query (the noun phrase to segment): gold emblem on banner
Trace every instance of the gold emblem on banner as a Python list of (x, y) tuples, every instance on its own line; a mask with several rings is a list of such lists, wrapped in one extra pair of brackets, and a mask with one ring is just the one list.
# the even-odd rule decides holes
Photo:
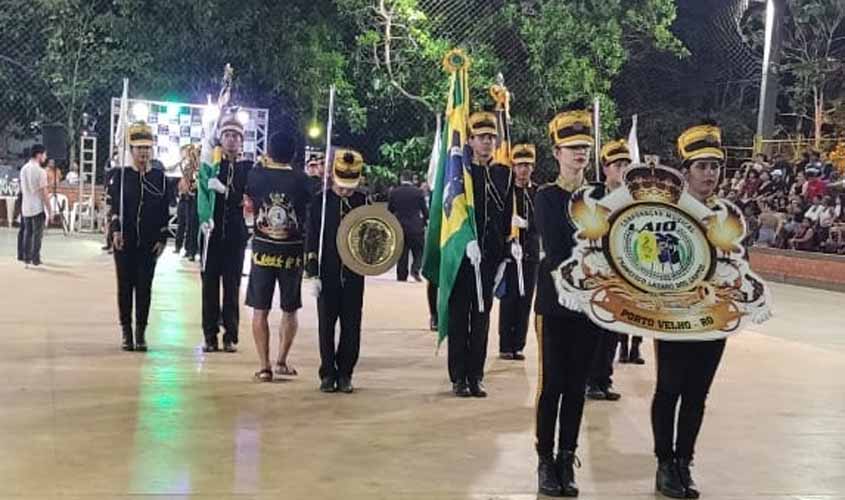
[(392, 268), (400, 258), (404, 243), (404, 234), (398, 219), (388, 211), (384, 202), (355, 208), (342, 219), (338, 230), (336, 243), (340, 257), (346, 267), (361, 275), (372, 276), (383, 274)]
[(636, 165), (625, 171), (623, 186), (600, 199), (593, 197), (595, 186), (585, 186), (572, 195), (569, 208), (570, 217), (578, 229), (573, 256), (559, 267), (554, 276), (561, 304), (576, 305), (598, 325), (618, 332), (670, 340), (701, 340), (721, 338), (739, 330), (746, 319), (761, 323), (771, 315), (766, 285), (750, 270), (740, 243), (745, 235), (745, 222), (739, 210), (728, 202), (716, 200), (708, 207), (685, 192), (685, 182), (679, 173), (666, 167)]

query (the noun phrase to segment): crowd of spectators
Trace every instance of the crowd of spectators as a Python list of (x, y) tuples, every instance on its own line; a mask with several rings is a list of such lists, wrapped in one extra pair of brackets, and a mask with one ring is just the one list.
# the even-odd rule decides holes
[(832, 163), (825, 161), (820, 153), (808, 150), (797, 162), (791, 162), (779, 155), (774, 156), (771, 161), (763, 154), (757, 155), (753, 161), (743, 164), (741, 168), (728, 174), (718, 189), (720, 197), (730, 200), (742, 210), (746, 218), (747, 228), (746, 247), (756, 246), (840, 254), (845, 254), (845, 211), (842, 207), (845, 196), (845, 181)]

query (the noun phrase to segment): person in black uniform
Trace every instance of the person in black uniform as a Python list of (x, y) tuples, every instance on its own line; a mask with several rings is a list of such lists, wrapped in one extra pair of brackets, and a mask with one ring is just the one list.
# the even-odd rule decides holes
[(243, 214), (243, 196), (248, 174), (252, 166), (251, 162), (237, 160), (243, 145), (243, 126), (234, 113), (228, 112), (221, 118), (218, 136), (223, 155), (217, 176), (208, 180), (208, 185), (198, 187), (210, 196), (216, 196), (213, 218), (213, 229), (209, 240), (202, 275), (202, 324), (205, 343), (203, 349), (206, 353), (219, 351), (218, 336), (221, 313), (220, 286), (222, 280), (222, 320), (225, 331), (223, 338), (223, 351), (235, 352), (239, 337), (239, 292), (248, 233)]
[(311, 187), (307, 177), (302, 171), (293, 169), (290, 164), (294, 157), (296, 149), (295, 139), (289, 132), (282, 130), (270, 138), (270, 158), (265, 158), (250, 171), (244, 201), (248, 211), (254, 213), (255, 231), (252, 243), (252, 262), (247, 293), (246, 304), (253, 308), (252, 331), (261, 367), (254, 377), (258, 381), (270, 381), (274, 378), (270, 363), (268, 318), (277, 282), (280, 290), (279, 304), (282, 311), (279, 340), (279, 356), (275, 364), (276, 374), (282, 376), (298, 375), (296, 371), (287, 361), (298, 327), (297, 311), (302, 307), (301, 293), (307, 208), (311, 195)]
[[(574, 241), (575, 226), (569, 217), (568, 207), (571, 194), (584, 183), (584, 170), (588, 164), (593, 143), (591, 112), (580, 109), (560, 113), (549, 123), (549, 130), (560, 174), (557, 180), (540, 188), (535, 197), (535, 217), (543, 254), (539, 267), (537, 295), (535, 304), (540, 370), (536, 414), (536, 450), (538, 454), (538, 489), (540, 493), (553, 496), (575, 497), (579, 495), (574, 475), (574, 466), (577, 461), (576, 452), (585, 399), (585, 383), (598, 341), (596, 329), (586, 316), (580, 312), (577, 302), (568, 299), (565, 307), (561, 304), (552, 275), (563, 262), (571, 257)], [(596, 198), (601, 198), (605, 189), (598, 184), (592, 194)], [(555, 434), (559, 424), (557, 456), (553, 455), (555, 444)]]
[(310, 151), (306, 164), (306, 173), (311, 184), (312, 194), (316, 195), (316, 194), (321, 192), (323, 187), (324, 164), (325, 156), (323, 152), (319, 151)]
[[(654, 341), (657, 370), (657, 381), (651, 409), (651, 416), (654, 439), (654, 449), (658, 462), (656, 477), (656, 489), (665, 496), (673, 498), (699, 498), (700, 492), (690, 472), (697, 438), (703, 422), (706, 399), (726, 346), (726, 339), (709, 341), (694, 341), (684, 342)], [(721, 130), (710, 122), (686, 130), (678, 139), (678, 147), (689, 194), (712, 209), (716, 200), (714, 194), (720, 180), (721, 169), (725, 158), (721, 143)]]
[(402, 227), (404, 235), (404, 247), (400, 258), (397, 264), (397, 281), (407, 281), (409, 270), (409, 253), (412, 254), (413, 260), (411, 266), (410, 273), (413, 279), (418, 282), (422, 281), (420, 274), (425, 233), (425, 229), (428, 218), (428, 210), (424, 192), (412, 183), (412, 172), (406, 171), (401, 174), (401, 185), (391, 190), (388, 201), (388, 210), (397, 217)]
[[(506, 258), (506, 241), (509, 235), (513, 206), (513, 198), (509, 168), (493, 163), (497, 126), (496, 115), (489, 112), (475, 112), (469, 118), (469, 138), (468, 143), (472, 150), (471, 171), (472, 176), (476, 227), (478, 240), (470, 243), (460, 266), (449, 300), (448, 337), (448, 366), (454, 394), (459, 397), (487, 397), (483, 381), (488, 342), (489, 322), (495, 276), (499, 265)], [(480, 257), (480, 261), (484, 312), (479, 311), (474, 267), (471, 262), (471, 252)]]
[[(152, 130), (146, 123), (138, 122), (129, 127), (128, 133), (133, 165), (111, 175), (108, 187), (108, 195), (111, 201), (110, 210), (110, 230), (112, 235), (118, 287), (118, 303), (123, 342), (122, 349), (126, 351), (147, 351), (147, 345), (145, 336), (151, 300), (151, 291), (157, 259), (165, 249), (169, 230), (169, 204), (166, 180), (163, 171), (150, 168), (153, 141)], [(132, 322), (133, 294), (135, 303), (135, 330), (133, 338)]]
[(178, 221), (174, 253), (179, 254), (184, 247), (186, 256), (189, 261), (195, 261), (198, 243), (197, 239), (198, 227), (198, 219), (196, 201), (196, 169), (198, 165), (192, 165), (193, 146), (188, 145), (182, 148), (182, 176), (177, 183), (178, 199), (177, 217)]
[[(619, 340), (617, 333), (606, 330), (600, 329), (598, 346), (596, 350), (587, 382), (586, 397), (592, 400), (618, 401), (622, 395), (614, 391), (612, 386), (613, 362)], [(622, 185), (623, 173), (631, 161), (630, 152), (626, 141), (622, 139), (609, 142), (602, 147), (601, 154), (602, 169), (605, 181), (606, 191), (611, 192)]]
[(499, 355), (502, 360), (524, 360), (523, 350), (525, 346), (530, 314), (532, 307), (539, 257), (539, 243), (534, 216), (534, 198), (536, 190), (530, 179), (536, 163), (536, 147), (531, 144), (516, 144), (511, 150), (514, 179), (515, 212), (513, 217), (514, 225), (519, 228), (519, 241), (522, 252), (522, 261), (524, 288), (524, 296), (519, 293), (519, 273), (513, 255), (507, 266), (504, 279), (506, 284), (505, 296), (501, 298), (499, 310)]
[[(360, 183), (363, 166), (363, 158), (359, 153), (350, 149), (339, 148), (332, 151), (330, 162), (333, 178), (330, 190), (326, 192), (326, 203), (322, 252), (319, 264), (321, 223), (323, 215), (322, 192), (313, 198), (309, 211), (306, 251), (306, 275), (314, 280), (317, 298), (319, 340), (321, 363), (319, 370), (320, 390), (327, 393), (338, 392), (353, 393), (352, 375), (359, 356), (364, 287), (364, 276), (358, 274), (343, 265), (336, 244), (337, 231), (342, 219), (352, 210), (367, 203), (366, 195), (356, 190)], [(336, 344), (336, 324), (340, 321), (339, 339)]]

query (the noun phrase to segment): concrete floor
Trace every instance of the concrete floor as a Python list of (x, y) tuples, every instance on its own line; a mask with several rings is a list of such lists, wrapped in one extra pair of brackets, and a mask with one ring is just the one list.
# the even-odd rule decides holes
[[(424, 285), (393, 282), (388, 276), (367, 280), (362, 355), (356, 372), (354, 395), (325, 395), (317, 392), (317, 351), (315, 306), (309, 298), (300, 316), (301, 328), (292, 359), (301, 376), (275, 385), (250, 382), (256, 366), (249, 328), (249, 309), (243, 308), (240, 353), (205, 355), (201, 351), (199, 280), (197, 268), (167, 251), (157, 269), (147, 355), (119, 351), (112, 259), (99, 250), (100, 240), (64, 237), (52, 229), (44, 241), (44, 267), (26, 270), (14, 258), (14, 231), (0, 228), (0, 336), (0, 376), (0, 498), (83, 500), (140, 498), (275, 499), (536, 499), (532, 408), (536, 383), (536, 344), (530, 337), (526, 363), (497, 360), (497, 334), (491, 333), (487, 400), (460, 400), (450, 397), (445, 351), (435, 356), (434, 337), (428, 332)], [(696, 473), (706, 499), (845, 499), (845, 338), (841, 334), (843, 295), (775, 284), (777, 319), (731, 339), (709, 401), (708, 414), (699, 442)], [(619, 403), (588, 403), (579, 452), (583, 466), (577, 473), (583, 499), (654, 499), (649, 408), (655, 373), (651, 348), (646, 347), (644, 367), (616, 365), (616, 386), (624, 396)]]

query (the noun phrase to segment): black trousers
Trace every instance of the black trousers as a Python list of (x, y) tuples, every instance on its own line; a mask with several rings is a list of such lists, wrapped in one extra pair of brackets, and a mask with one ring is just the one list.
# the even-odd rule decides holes
[(407, 280), (408, 274), (409, 254), (412, 254), (413, 259), (411, 265), (411, 275), (418, 275), (420, 271), (422, 263), (422, 254), (424, 242), (424, 233), (420, 234), (410, 234), (406, 232), (405, 235), (403, 251), (397, 264), (397, 279), (401, 281)]
[(24, 242), (25, 224), (22, 215), (17, 236), (17, 260), (23, 262), (25, 261), (24, 246)]
[(462, 381), (483, 379), (487, 351), (490, 311), (492, 304), (492, 290), (495, 270), (486, 261), (482, 261), (482, 281), (484, 312), (479, 312), (474, 268), (465, 257), (459, 269), (449, 300), (448, 337), (448, 363), (450, 379), (454, 383)]
[[(657, 383), (652, 405), (651, 412), (655, 451), (657, 458), (662, 461), (675, 457), (692, 460), (696, 441), (703, 421), (706, 399), (727, 342), (723, 339), (714, 341), (682, 342), (656, 341), (655, 348), (657, 363)], [(676, 409), (680, 399), (680, 406), (676, 418)]]
[(196, 197), (190, 197), (187, 202), (186, 216), (184, 249), (187, 256), (192, 257), (197, 254), (199, 247), (199, 242), (198, 238), (199, 230), (199, 222), (198, 218)]
[(438, 287), (429, 281), (427, 284), (427, 300), (431, 319), (432, 318), (436, 323), (438, 318), (438, 307), (437, 303), (438, 291)]
[(188, 198), (180, 196), (177, 207), (177, 229), (175, 237), (175, 247), (177, 251), (182, 249), (185, 242), (187, 231), (189, 203)]
[(523, 272), (525, 295), (519, 296), (518, 274), (515, 263), (510, 263), (507, 268), (505, 277), (508, 287), (507, 294), (499, 303), (499, 353), (514, 353), (524, 351), (537, 276), (538, 263), (523, 261)]
[(585, 400), (585, 385), (589, 369), (599, 338), (595, 328), (585, 315), (569, 317), (537, 316), (536, 321), (538, 337), (538, 347), (540, 365), (536, 414), (536, 447), (538, 455), (545, 457), (551, 456), (554, 449), (556, 428), (559, 423), (558, 450), (576, 451)]
[(619, 340), (617, 333), (595, 327), (597, 331), (598, 341), (587, 382), (588, 386), (600, 388), (607, 388), (612, 385), (613, 365), (613, 361)]
[[(640, 336), (631, 336), (631, 344), (630, 344), (632, 348), (636, 346), (638, 348), (644, 338)], [(619, 343), (627, 346), (629, 339), (629, 335), (625, 334), (618, 334)]]
[(23, 231), (22, 252), (23, 260), (28, 263), (41, 263), (41, 248), (46, 218), (46, 214), (43, 212), (37, 215), (29, 217), (22, 217), (23, 221)]
[(147, 326), (151, 300), (151, 291), (157, 260), (153, 252), (154, 243), (143, 244), (139, 247), (133, 243), (127, 243), (123, 250), (114, 250), (113, 255), (116, 267), (119, 316), (121, 326), (132, 326), (133, 296), (135, 308), (135, 323), (137, 327)]
[(209, 244), (205, 269), (201, 274), (202, 282), (202, 322), (203, 332), (207, 343), (216, 344), (221, 314), (221, 296), (220, 289), (222, 281), (222, 318), (225, 331), (223, 338), (224, 342), (238, 343), (239, 313), (239, 293), (241, 282), (245, 249), (245, 245), (241, 240), (233, 241), (220, 237), (215, 238), (214, 232)]
[[(364, 288), (364, 277), (358, 277), (344, 280), (342, 285), (337, 283), (324, 285), (317, 302), (319, 320), (318, 324), (321, 364), (319, 370), (320, 377), (351, 377), (359, 356)], [(339, 319), (340, 325), (339, 339), (336, 343), (336, 326)]]

